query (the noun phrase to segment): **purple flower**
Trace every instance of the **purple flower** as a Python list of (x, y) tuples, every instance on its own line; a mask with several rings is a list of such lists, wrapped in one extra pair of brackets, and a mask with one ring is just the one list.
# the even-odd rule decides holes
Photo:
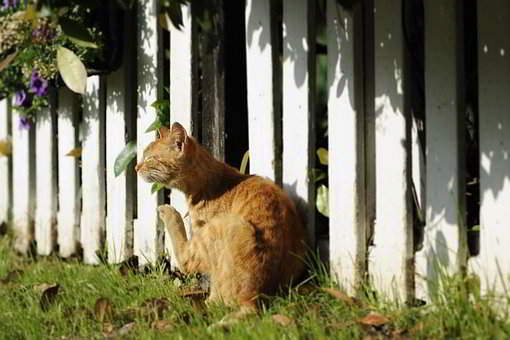
[(39, 96), (42, 96), (46, 95), (48, 87), (48, 82), (40, 77), (37, 71), (33, 70), (33, 71), (29, 87), (30, 87), (30, 92), (32, 92)]
[(22, 116), (19, 119), (19, 128), (20, 130), (25, 129), (29, 129), (32, 125), (32, 120), (30, 117)]
[(21, 90), (15, 93), (15, 101), (14, 105), (27, 108), (31, 106), (31, 96), (28, 95), (25, 91), (26, 90)]
[(32, 36), (36, 42), (43, 43), (48, 41), (54, 38), (55, 36), (55, 32), (47, 23), (39, 25), (36, 29), (35, 28), (32, 32)]
[(5, 9), (13, 7), (11, 8), (13, 8), (17, 7), (18, 3), (18, 0), (4, 0), (4, 4), (3, 6)]

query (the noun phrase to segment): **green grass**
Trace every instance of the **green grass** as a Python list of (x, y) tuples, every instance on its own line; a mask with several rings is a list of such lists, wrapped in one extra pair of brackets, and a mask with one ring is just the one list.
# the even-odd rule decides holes
[[(194, 278), (177, 279), (160, 266), (147, 273), (119, 271), (119, 266), (106, 265), (88, 266), (73, 260), (64, 261), (54, 257), (37, 258), (23, 257), (14, 254), (8, 238), (0, 238), (0, 339), (87, 339), (104, 338), (106, 334), (118, 338), (155, 339), (323, 339), (327, 338), (350, 339), (377, 339), (381, 338), (426, 339), (458, 338), (465, 339), (510, 339), (510, 320), (492, 312), (489, 301), (478, 298), (468, 297), (452, 278), (435, 305), (398, 308), (395, 304), (381, 302), (374, 298), (361, 298), (358, 305), (336, 298), (318, 287), (333, 287), (332, 283), (322, 271), (316, 269), (306, 289), (292, 289), (265, 301), (259, 313), (225, 327), (217, 327), (218, 322), (231, 313), (231, 309), (219, 305), (205, 307), (199, 300), (181, 296), (180, 292), (194, 288), (198, 284)], [(42, 290), (40, 284), (59, 284), (58, 293), (41, 302)], [(378, 312), (381, 324), (376, 326), (364, 325), (361, 321), (369, 312)], [(19, 269), (18, 275), (8, 274)]]

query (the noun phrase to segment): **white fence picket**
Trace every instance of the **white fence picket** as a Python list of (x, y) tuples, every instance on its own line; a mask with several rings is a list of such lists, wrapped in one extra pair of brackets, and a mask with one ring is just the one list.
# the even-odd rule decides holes
[(410, 154), (410, 134), (407, 130), (407, 114), (404, 109), (404, 50), (402, 26), (401, 21), (394, 19), (395, 13), (402, 13), (402, 0), (389, 1), (375, 0), (374, 17), (375, 90), (376, 138), (376, 204), (377, 208), (374, 241), (374, 246), (370, 253), (369, 270), (375, 287), (383, 294), (402, 301), (407, 298), (409, 269), (413, 267), (412, 211), (410, 207), (410, 170), (407, 165)]
[[(155, 138), (155, 132), (145, 133), (146, 130), (156, 118), (156, 110), (150, 105), (162, 97), (162, 45), (160, 26), (158, 20), (158, 7), (159, 1), (151, 0), (143, 4), (139, 3), (138, 10), (138, 31), (137, 63), (138, 75), (137, 142), (137, 151), (138, 161), (143, 160), (143, 151)], [(160, 253), (162, 246), (162, 228), (157, 215), (157, 206), (161, 201), (162, 193), (151, 194), (151, 185), (138, 176), (137, 178), (138, 212), (137, 218), (134, 222), (134, 254), (138, 256), (140, 264), (155, 262)]]
[(348, 292), (353, 293), (363, 279), (366, 255), (365, 196), (363, 138), (364, 140), (364, 120), (362, 107), (356, 101), (355, 92), (361, 90), (355, 87), (355, 61), (362, 59), (355, 54), (354, 39), (361, 38), (355, 36), (354, 23), (356, 19), (354, 12), (345, 10), (334, 0), (329, 0), (327, 10), (328, 54), (328, 82), (329, 94), (328, 98), (329, 174), (330, 234), (330, 265), (332, 274)]
[(34, 130), (20, 128), (19, 123), (20, 115), (13, 110), (12, 117), (12, 155), (13, 205), (12, 209), (13, 219), (12, 227), (15, 235), (14, 248), (21, 253), (28, 253), (31, 241), (33, 240), (32, 230), (34, 214), (34, 207), (35, 185), (34, 181), (35, 175), (35, 165)]
[[(11, 165), (11, 156), (7, 157), (0, 155), (0, 225), (9, 222), (12, 196), (12, 187), (11, 182), (12, 178)], [(0, 100), (0, 141), (11, 142), (10, 123), (11, 112), (10, 111), (7, 98)]]
[(510, 212), (509, 208), (510, 196), (510, 117), (507, 110), (510, 105), (510, 37), (501, 29), (507, 24), (510, 17), (510, 2), (503, 0), (495, 1), (478, 1), (478, 20), (479, 38), (478, 43), (479, 89), (480, 193), (481, 204), (480, 215), (480, 253), (477, 259), (473, 261), (472, 268), (480, 275), (483, 294), (494, 294), (506, 302), (510, 291), (510, 258), (509, 254), (510, 234), (509, 230)]
[[(56, 140), (55, 107), (51, 107), (42, 110), (37, 113), (35, 128), (36, 152), (35, 165), (36, 173), (35, 224), (35, 238), (37, 245), (37, 253), (40, 255), (49, 255), (54, 249), (55, 243), (57, 216), (57, 197)], [(50, 95), (54, 98), (53, 94)]]
[(106, 113), (106, 167), (107, 203), (106, 238), (109, 263), (118, 263), (130, 257), (133, 252), (133, 221), (134, 195), (133, 166), (131, 165), (116, 177), (114, 171), (115, 160), (133, 137), (131, 129), (133, 110), (133, 96), (135, 95), (133, 91), (135, 70), (132, 63), (134, 63), (133, 34), (132, 23), (125, 20), (123, 63), (119, 69), (107, 76)]
[(278, 177), (277, 157), (278, 159), (275, 136), (275, 120), (273, 69), (273, 51), (271, 13), (271, 0), (246, 0), (246, 48), (247, 82), (248, 119), (249, 135), (250, 172), (276, 181)]
[(81, 232), (81, 241), (84, 262), (90, 264), (96, 264), (100, 261), (96, 253), (103, 250), (103, 243), (105, 223), (105, 147), (105, 100), (104, 96), (105, 92), (104, 83), (99, 76), (88, 77), (86, 91), (83, 97), (83, 122), (81, 127), (82, 143), (82, 152), (81, 156), (82, 172), (82, 201)]
[[(171, 122), (179, 122), (191, 135), (193, 132), (192, 109), (192, 31), (191, 12), (188, 6), (182, 5), (183, 26), (178, 30), (172, 26), (170, 32), (171, 45), (170, 52), (170, 118)], [(183, 218), (187, 213), (187, 203), (184, 194), (176, 190), (172, 190), (170, 198), (171, 203), (179, 212)], [(173, 267), (177, 264), (173, 251), (169, 233), (165, 229), (165, 249), (170, 254)], [(188, 239), (191, 235), (190, 220), (186, 219), (186, 224)]]
[(76, 252), (79, 240), (80, 202), (79, 172), (77, 158), (66, 155), (78, 146), (76, 124), (75, 126), (76, 117), (75, 96), (68, 88), (63, 88), (59, 90), (59, 101), (57, 123), (58, 121), (58, 166), (59, 176), (58, 180), (59, 192), (59, 210), (57, 215), (58, 227), (57, 225), (59, 252), (60, 256), (64, 257), (68, 257), (72, 255)]
[(315, 244), (315, 210), (314, 199), (315, 195), (313, 179), (310, 179), (310, 171), (315, 165), (315, 123), (314, 119), (315, 75), (315, 29), (314, 24), (315, 4), (310, 0), (284, 0), (283, 5), (283, 84), (282, 88), (283, 102), (283, 130), (282, 181), (286, 190), (297, 200), (299, 210), (305, 215), (311, 244)]
[(456, 0), (429, 0), (425, 4), (425, 69), (434, 71), (425, 73), (426, 125), (426, 153), (427, 157), (426, 170), (426, 220), (423, 249), (416, 254), (416, 270), (417, 298), (428, 299), (437, 293), (438, 285), (441, 281), (440, 274), (452, 275), (461, 271), (466, 266), (467, 252), (467, 245), (465, 224), (464, 191), (464, 178), (461, 174), (465, 161), (461, 150), (463, 143), (463, 129), (458, 125), (464, 123), (465, 110), (463, 100), (462, 89), (458, 87), (459, 71), (457, 63), (463, 55), (462, 42), (458, 40), (457, 30), (462, 21), (461, 13), (457, 9), (458, 5)]

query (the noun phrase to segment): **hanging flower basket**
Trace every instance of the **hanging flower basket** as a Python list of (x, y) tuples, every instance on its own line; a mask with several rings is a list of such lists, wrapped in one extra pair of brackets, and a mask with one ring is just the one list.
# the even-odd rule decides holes
[(3, 0), (3, 4), (0, 3), (0, 98), (14, 97), (14, 107), (21, 114), (21, 127), (29, 126), (39, 109), (48, 106), (48, 87), (58, 87), (65, 85), (74, 92), (84, 94), (87, 75), (109, 73), (120, 66), (122, 54), (122, 27), (124, 11), (112, 0), (72, 0), (68, 1), (48, 0), (31, 1)]

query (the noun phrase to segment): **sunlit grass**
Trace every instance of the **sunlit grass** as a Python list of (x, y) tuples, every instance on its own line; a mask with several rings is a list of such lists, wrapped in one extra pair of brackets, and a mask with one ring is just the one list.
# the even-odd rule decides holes
[[(324, 268), (315, 268), (310, 273), (311, 278), (307, 283), (285, 291), (276, 297), (264, 299), (259, 313), (221, 327), (219, 323), (234, 311), (222, 305), (204, 306), (200, 299), (182, 296), (182, 292), (199, 288), (195, 278), (177, 278), (159, 266), (143, 274), (135, 270), (119, 270), (119, 266), (110, 265), (90, 266), (81, 264), (75, 260), (64, 261), (55, 257), (37, 258), (22, 257), (13, 253), (8, 237), (0, 238), (0, 335), (1, 339), (92, 339), (113, 336), (120, 338), (147, 339), (153, 338), (184, 339), (315, 339), (336, 338), (341, 339), (380, 338), (435, 339), (451, 338), (470, 339), (510, 339), (510, 323), (507, 317), (492, 311), (490, 302), (458, 288), (463, 284), (457, 279), (448, 279), (443, 292), (434, 305), (400, 308), (393, 304), (379, 301), (375, 298), (362, 298), (356, 303), (336, 298), (319, 287), (334, 287)], [(41, 284), (59, 284), (58, 294), (49, 302), (41, 302)], [(370, 313), (376, 313), (373, 320), (363, 319)], [(17, 269), (19, 274), (9, 274)]]

